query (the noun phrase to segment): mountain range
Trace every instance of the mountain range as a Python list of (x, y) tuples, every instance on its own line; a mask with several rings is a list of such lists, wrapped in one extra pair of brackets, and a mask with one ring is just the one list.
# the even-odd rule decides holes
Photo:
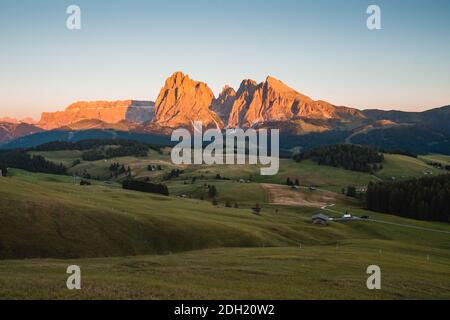
[[(330, 134), (337, 131), (344, 142), (362, 143), (392, 148), (399, 148), (422, 153), (433, 152), (450, 153), (450, 106), (419, 112), (368, 110), (361, 111), (357, 109), (333, 104), (322, 100), (314, 100), (290, 87), (279, 80), (269, 76), (261, 84), (249, 79), (243, 80), (237, 90), (229, 86), (225, 86), (217, 98), (206, 83), (194, 80), (181, 72), (176, 72), (167, 79), (155, 102), (130, 100), (118, 101), (74, 102), (63, 111), (42, 113), (40, 121), (34, 123), (31, 119), (20, 121), (7, 118), (0, 119), (0, 143), (5, 147), (27, 144), (26, 137), (37, 134), (48, 139), (53, 132), (72, 132), (90, 130), (104, 130), (142, 134), (170, 135), (171, 129), (179, 127), (191, 128), (193, 121), (201, 121), (206, 128), (279, 128), (283, 137), (289, 137), (290, 141), (303, 141), (309, 133), (329, 138)], [(31, 141), (39, 141), (34, 137)]]

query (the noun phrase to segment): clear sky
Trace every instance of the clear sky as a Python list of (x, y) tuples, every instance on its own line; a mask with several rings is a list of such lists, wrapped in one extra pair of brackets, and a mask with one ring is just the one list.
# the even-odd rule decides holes
[[(0, 116), (31, 117), (38, 118), (42, 111), (62, 110), (74, 100), (127, 99), (155, 100), (166, 78), (175, 71), (182, 70), (194, 79), (207, 82), (217, 95), (225, 83), (237, 88), (243, 78), (251, 78), (261, 82), (269, 74), (312, 98), (326, 100), (332, 103), (360, 108), (374, 108), (410, 110), (418, 111), (450, 104), (450, 0), (421, 1), (409, 0), (169, 0), (164, 1), (138, 0), (0, 0)], [(82, 30), (70, 32), (66, 27), (66, 8), (73, 3), (81, 7)], [(371, 4), (380, 5), (382, 14), (382, 30), (369, 31), (366, 26), (366, 9)]]

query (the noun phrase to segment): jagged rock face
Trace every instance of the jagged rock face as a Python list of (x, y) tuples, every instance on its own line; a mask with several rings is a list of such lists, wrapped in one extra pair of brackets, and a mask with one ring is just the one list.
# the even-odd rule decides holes
[(83, 102), (77, 102), (67, 107), (65, 111), (48, 113), (43, 113), (39, 125), (40, 127), (47, 130), (58, 128), (79, 122), (83, 120), (99, 120), (106, 123), (118, 123), (125, 120), (132, 122), (141, 123), (152, 120), (154, 116), (154, 102), (142, 101), (125, 100), (123, 101), (105, 101)]
[(193, 121), (201, 121), (205, 127), (214, 127), (221, 128), (223, 124), (219, 116), (210, 109), (214, 100), (214, 95), (211, 89), (205, 83), (192, 80), (181, 72), (177, 72), (167, 79), (164, 86), (161, 90), (155, 105), (155, 122), (162, 127), (185, 127), (190, 128)]
[(252, 80), (244, 80), (241, 84), (236, 96), (235, 100), (231, 109), (230, 115), (227, 123), (228, 127), (238, 127), (242, 123), (247, 112), (250, 104), (253, 98), (254, 93), (257, 88), (257, 83)]
[(43, 130), (33, 125), (25, 123), (16, 123), (4, 122), (0, 122), (0, 144), (2, 144), (21, 137), (36, 133), (43, 131)]
[(227, 125), (234, 102), (235, 102), (237, 93), (234, 89), (228, 86), (225, 86), (217, 99), (214, 100), (213, 104), (212, 109), (222, 120), (225, 126)]
[[(343, 107), (338, 107), (324, 101), (315, 101), (289, 87), (277, 79), (270, 77), (260, 84), (252, 80), (243, 80), (237, 92), (229, 86), (225, 86), (217, 99), (207, 84), (193, 80), (179, 71), (166, 80), (156, 102), (127, 100), (123, 101), (109, 101), (77, 102), (67, 107), (65, 111), (48, 113), (43, 113), (38, 126), (47, 130), (57, 129), (84, 130), (90, 128), (114, 128), (120, 130), (162, 130), (179, 127), (192, 128), (192, 122), (201, 121), (205, 127), (223, 128), (250, 127), (260, 127), (278, 125), (282, 128), (287, 127), (295, 129), (300, 126), (301, 132), (306, 131), (313, 125), (315, 130), (322, 130), (330, 125), (325, 123), (313, 124), (305, 120), (331, 121), (335, 123), (344, 123), (367, 118), (359, 110)], [(16, 124), (20, 122), (13, 120)]]
[(310, 98), (299, 93), (275, 78), (267, 77), (266, 81), (257, 85), (255, 81), (247, 80), (242, 83), (238, 92), (229, 117), (228, 127), (251, 127), (261, 123), (279, 121), (285, 121), (304, 118), (313, 119), (333, 119), (341, 121), (350, 120), (354, 118), (364, 118), (361, 112), (355, 109), (341, 107), (337, 107), (325, 101), (315, 101)]
[(365, 117), (359, 110), (342, 107), (337, 107), (325, 101), (315, 101), (308, 97), (299, 93), (273, 77), (269, 77), (263, 82), (259, 84), (252, 80), (244, 80), (237, 92), (229, 86), (224, 87), (218, 98), (215, 100), (213, 93), (205, 83), (193, 81), (181, 72), (177, 72), (167, 80), (156, 102), (156, 110), (155, 123), (163, 127), (190, 127), (193, 121), (202, 121), (205, 127), (215, 126), (219, 128), (226, 127), (232, 128), (239, 127), (245, 128), (259, 126), (263, 123), (289, 121), (303, 118), (307, 119), (334, 120), (343, 122)]

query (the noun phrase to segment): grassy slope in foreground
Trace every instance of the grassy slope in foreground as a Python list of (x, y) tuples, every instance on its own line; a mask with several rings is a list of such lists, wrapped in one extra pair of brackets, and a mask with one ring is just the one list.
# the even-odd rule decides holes
[[(324, 232), (318, 232), (307, 223), (307, 216), (293, 214), (290, 208), (285, 214), (276, 216), (272, 214), (256, 216), (248, 209), (235, 209), (212, 206), (210, 202), (195, 200), (173, 198), (123, 190), (115, 186), (103, 186), (99, 184), (83, 187), (73, 183), (70, 177), (36, 174), (15, 170), (15, 176), (0, 179), (0, 250), (1, 258), (26, 258), (55, 257), (59, 258), (113, 256), (176, 252), (197, 249), (220, 247), (241, 247), (282, 246), (291, 245), (299, 241), (319, 243), (327, 242), (343, 238), (344, 232), (338, 228)], [(310, 215), (313, 209), (295, 210)]]
[[(309, 218), (316, 209), (278, 206), (279, 212), (274, 214), (271, 206), (265, 205), (262, 217), (251, 214), (248, 209), (215, 208), (208, 202), (168, 198), (122, 190), (114, 186), (93, 185), (87, 188), (71, 184), (70, 177), (35, 174), (14, 170), (15, 176), (0, 180), (0, 251), (4, 257), (111, 257), (107, 258), (68, 260), (4, 260), (0, 262), (0, 298), (223, 298), (268, 298), (290, 299), (303, 298), (450, 298), (450, 238), (448, 234), (423, 231), (396, 226), (366, 222), (333, 223), (327, 227), (311, 226)], [(65, 287), (65, 269), (70, 264), (79, 264), (83, 271), (83, 291), (70, 293)], [(383, 290), (376, 292), (368, 291), (365, 286), (366, 269), (369, 264), (377, 264), (382, 268)], [(446, 224), (414, 221), (397, 217), (368, 213), (376, 219), (450, 231)], [(158, 256), (118, 257), (154, 253), (166, 253)], [(358, 209), (353, 209), (362, 215), (368, 212)], [(339, 203), (334, 210), (344, 210)], [(199, 250), (182, 253), (187, 250)]]
[[(411, 245), (399, 245), (389, 241), (373, 240), (360, 241), (355, 239), (336, 246), (313, 246), (270, 248), (239, 248), (215, 249), (159, 256), (150, 256), (72, 260), (68, 261), (54, 260), (0, 261), (0, 298), (32, 299), (450, 299), (449, 251), (436, 250), (430, 251)], [(71, 263), (82, 267), (82, 291), (70, 291), (65, 287), (67, 276), (65, 270)], [(380, 265), (382, 272), (382, 290), (371, 291), (366, 288), (367, 267), (373, 264)], [(410, 249), (417, 249), (411, 254)]]

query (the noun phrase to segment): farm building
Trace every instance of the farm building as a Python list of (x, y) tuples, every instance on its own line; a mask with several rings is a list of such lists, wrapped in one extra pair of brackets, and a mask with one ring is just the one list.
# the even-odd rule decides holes
[(330, 218), (324, 214), (318, 213), (311, 217), (311, 220), (313, 224), (316, 224), (327, 225)]

